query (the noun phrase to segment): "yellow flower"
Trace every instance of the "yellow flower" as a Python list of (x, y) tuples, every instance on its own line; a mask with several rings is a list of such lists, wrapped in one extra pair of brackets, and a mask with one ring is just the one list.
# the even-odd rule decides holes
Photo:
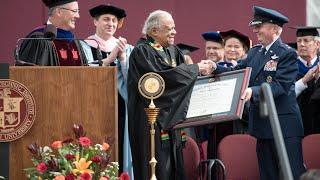
[(77, 161), (74, 162), (74, 163), (76, 167), (77, 168), (72, 170), (72, 171), (75, 175), (76, 174), (79, 172), (80, 174), (85, 173), (93, 174), (94, 172), (90, 169), (88, 169), (90, 165), (92, 162), (93, 161), (88, 161), (84, 158), (81, 158), (78, 162), (78, 160), (79, 159), (77, 155)]

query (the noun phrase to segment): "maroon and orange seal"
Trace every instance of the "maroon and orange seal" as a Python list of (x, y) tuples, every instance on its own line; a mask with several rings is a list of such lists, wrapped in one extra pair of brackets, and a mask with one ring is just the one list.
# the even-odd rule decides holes
[(35, 120), (36, 112), (36, 106), (34, 98), (30, 91), (24, 85), (19, 82), (13, 80), (7, 79), (0, 79), (0, 142), (6, 142), (13, 141), (20, 138), (27, 133), (32, 126)]

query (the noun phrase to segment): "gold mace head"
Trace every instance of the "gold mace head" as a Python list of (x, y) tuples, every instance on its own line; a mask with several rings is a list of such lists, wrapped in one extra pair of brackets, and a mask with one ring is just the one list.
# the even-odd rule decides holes
[(149, 124), (154, 124), (156, 121), (158, 115), (160, 111), (160, 109), (158, 108), (152, 107), (154, 108), (146, 108), (144, 109), (147, 115)]

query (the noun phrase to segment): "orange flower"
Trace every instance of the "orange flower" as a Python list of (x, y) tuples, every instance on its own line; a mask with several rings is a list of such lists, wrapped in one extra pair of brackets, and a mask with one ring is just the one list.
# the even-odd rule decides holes
[(104, 142), (102, 145), (103, 149), (103, 150), (107, 151), (110, 147), (110, 145), (109, 144)]
[(93, 174), (95, 172), (93, 171), (90, 169), (89, 168), (89, 167), (92, 162), (93, 161), (88, 161), (84, 158), (80, 158), (80, 159), (79, 161), (77, 156), (76, 160), (77, 159), (77, 161), (74, 162), (74, 163), (76, 167), (76, 168), (71, 171), (75, 174), (80, 173), (82, 174), (83, 173)]
[(56, 149), (60, 149), (62, 146), (62, 141), (54, 141), (51, 145), (52, 148)]
[(54, 180), (65, 180), (65, 177), (63, 175), (59, 175), (55, 177)]

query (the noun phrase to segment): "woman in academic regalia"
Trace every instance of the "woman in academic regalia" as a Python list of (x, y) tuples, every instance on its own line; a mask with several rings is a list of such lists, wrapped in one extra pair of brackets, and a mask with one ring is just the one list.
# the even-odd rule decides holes
[(247, 52), (251, 46), (251, 42), (248, 36), (245, 35), (237, 31), (232, 29), (227, 31), (221, 32), (220, 33), (224, 41), (224, 47), (225, 57), (224, 61), (227, 67), (228, 66), (233, 66), (237, 65), (238, 61), (245, 58), (247, 53)]

